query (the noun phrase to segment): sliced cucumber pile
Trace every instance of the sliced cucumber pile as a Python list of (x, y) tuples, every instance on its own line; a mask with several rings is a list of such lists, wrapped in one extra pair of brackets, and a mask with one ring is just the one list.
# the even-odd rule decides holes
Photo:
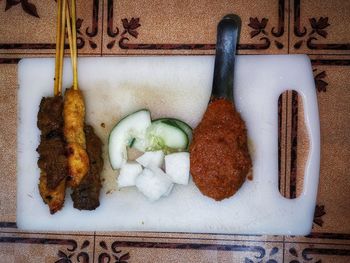
[(151, 122), (150, 112), (147, 110), (141, 110), (127, 116), (118, 122), (116, 126), (111, 131), (109, 139), (109, 156), (112, 168), (115, 169), (119, 169), (127, 160), (127, 151), (126, 147), (132, 147), (142, 152), (162, 150), (165, 154), (182, 151), (188, 151), (189, 145), (192, 138), (192, 130), (190, 126), (180, 120), (172, 118), (165, 118), (157, 119)]
[[(134, 186), (150, 200), (154, 201), (164, 196), (168, 196), (173, 188), (174, 183), (187, 185), (189, 178), (189, 165), (190, 163), (188, 150), (190, 142), (192, 138), (192, 130), (190, 126), (180, 120), (172, 118), (163, 118), (152, 121), (149, 110), (140, 110), (127, 116), (119, 121), (112, 129), (109, 138), (109, 156), (111, 165), (113, 169), (121, 169), (117, 180), (119, 188)], [(128, 161), (127, 151), (127, 147), (133, 147), (145, 153), (134, 162)]]
[(133, 141), (137, 140), (144, 141), (145, 132), (151, 124), (151, 119), (149, 110), (141, 110), (127, 116), (118, 122), (111, 131), (109, 138), (109, 156), (111, 165), (113, 169), (119, 169), (127, 160), (127, 149), (126, 147), (131, 145)]

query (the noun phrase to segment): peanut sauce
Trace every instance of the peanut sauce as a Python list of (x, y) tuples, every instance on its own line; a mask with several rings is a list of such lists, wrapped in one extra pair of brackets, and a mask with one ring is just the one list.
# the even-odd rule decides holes
[(201, 193), (218, 201), (228, 198), (235, 194), (240, 187), (241, 187), (252, 167), (252, 162), (248, 151), (247, 134), (246, 126), (240, 115), (235, 109), (233, 103), (225, 99), (217, 99), (210, 103), (201, 122), (195, 129), (193, 135), (193, 141), (190, 147), (190, 171), (194, 181)]

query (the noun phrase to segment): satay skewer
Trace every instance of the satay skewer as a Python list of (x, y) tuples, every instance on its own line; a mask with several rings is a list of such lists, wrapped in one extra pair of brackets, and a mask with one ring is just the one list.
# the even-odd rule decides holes
[(54, 97), (50, 97), (42, 98), (38, 115), (38, 126), (41, 131), (41, 141), (37, 150), (39, 155), (38, 165), (40, 169), (39, 190), (41, 196), (43, 200), (49, 207), (51, 215), (62, 209), (64, 204), (66, 184), (67, 168), (67, 159), (65, 156), (65, 143), (62, 136), (63, 128), (63, 120), (62, 116), (63, 108), (63, 100), (61, 95), (62, 85), (63, 62), (64, 50), (64, 44), (66, 4), (66, 0), (57, 0), (57, 17), (56, 40), (55, 70), (54, 93)]
[(86, 149), (86, 141), (84, 129), (85, 113), (85, 105), (83, 96), (78, 86), (77, 67), (77, 57), (76, 34), (76, 4), (75, 0), (72, 0), (71, 13), (72, 20), (71, 27), (72, 33), (71, 31), (72, 40), (70, 44), (73, 74), (73, 87), (70, 89), (66, 89), (65, 95), (63, 115), (64, 121), (64, 135), (67, 145), (67, 151), (68, 167), (69, 179), (68, 183), (72, 188), (76, 188), (87, 174), (89, 170), (89, 158)]

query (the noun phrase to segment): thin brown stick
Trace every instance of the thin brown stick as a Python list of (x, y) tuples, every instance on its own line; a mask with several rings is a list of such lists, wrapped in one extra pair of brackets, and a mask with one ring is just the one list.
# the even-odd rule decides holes
[(62, 27), (61, 29), (62, 4), (62, 0), (58, 0), (57, 3), (57, 16), (56, 35), (56, 46), (55, 65), (54, 94), (56, 96), (57, 96), (59, 92), (59, 88), (60, 76), (59, 72), (60, 70), (60, 59), (61, 48), (60, 43), (61, 43), (60, 39)]
[(74, 62), (73, 65), (73, 88), (74, 90), (78, 90), (78, 81), (77, 62), (77, 44), (76, 39), (77, 41), (76, 22), (76, 0), (72, 0), (72, 6), (71, 10), (72, 14), (72, 36), (73, 48), (72, 48), (74, 56), (73, 54), (73, 58)]

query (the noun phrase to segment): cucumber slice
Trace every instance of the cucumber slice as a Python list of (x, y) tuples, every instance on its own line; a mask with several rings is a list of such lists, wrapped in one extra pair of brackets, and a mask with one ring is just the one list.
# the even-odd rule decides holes
[(151, 119), (149, 110), (140, 110), (127, 116), (118, 122), (111, 131), (109, 137), (109, 157), (112, 168), (115, 169), (121, 168), (121, 167), (127, 160), (127, 147), (134, 143), (138, 140), (142, 141), (145, 140), (145, 137), (147, 129), (151, 124)]
[(175, 125), (171, 125), (165, 122), (161, 121), (152, 122), (151, 126), (148, 127), (146, 133), (146, 139), (144, 140), (137, 138), (136, 139), (132, 146), (139, 150), (144, 151), (154, 151), (161, 150), (165, 153), (175, 152), (187, 149), (189, 144), (188, 136), (182, 129)]
[(149, 142), (148, 150), (152, 150), (152, 151), (170, 148), (173, 149), (186, 149), (188, 145), (188, 138), (186, 133), (181, 129), (172, 125), (162, 122), (153, 123), (147, 130), (147, 134), (146, 137)]
[(178, 119), (174, 118), (158, 118), (160, 119), (153, 120), (152, 123), (162, 122), (179, 128), (183, 130), (186, 133), (189, 140), (189, 144), (192, 140), (192, 128), (186, 123)]

